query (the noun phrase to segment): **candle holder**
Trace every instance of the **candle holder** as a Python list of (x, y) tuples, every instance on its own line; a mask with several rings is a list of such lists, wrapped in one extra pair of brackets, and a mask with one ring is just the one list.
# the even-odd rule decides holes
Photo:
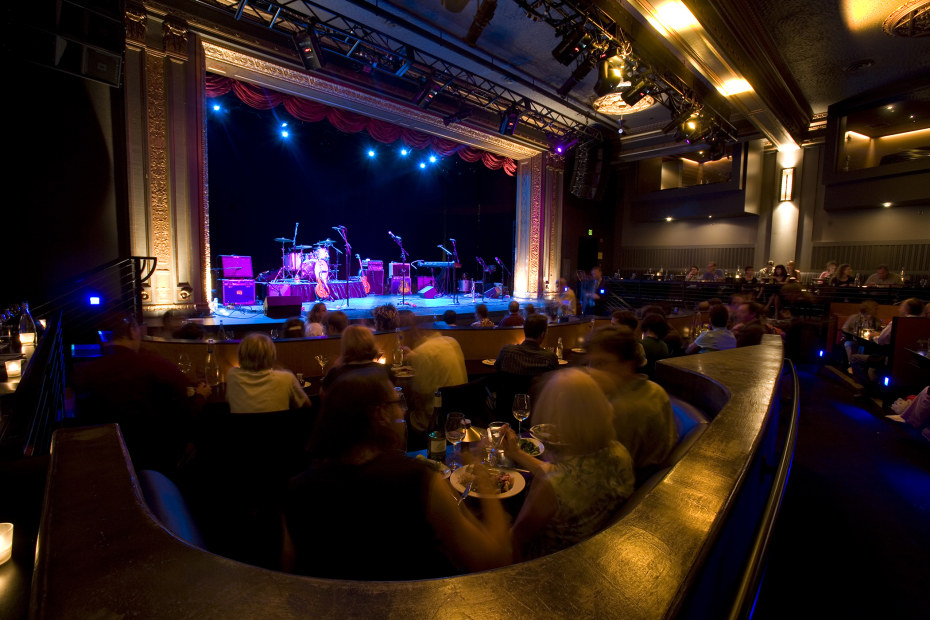
[(13, 523), (0, 523), (0, 566), (10, 559), (12, 554), (13, 534)]

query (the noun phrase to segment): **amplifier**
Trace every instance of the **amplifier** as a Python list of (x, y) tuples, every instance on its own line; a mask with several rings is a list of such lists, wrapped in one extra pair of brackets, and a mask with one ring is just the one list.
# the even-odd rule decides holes
[(236, 279), (245, 279), (253, 277), (253, 273), (252, 260), (250, 256), (220, 255), (219, 257), (221, 262), (222, 270), (221, 278)]
[(398, 263), (392, 262), (389, 266), (389, 274), (391, 278), (398, 277), (410, 277), (410, 263)]
[(363, 259), (362, 264), (363, 268), (367, 270), (376, 270), (383, 271), (383, 260)]
[(225, 305), (254, 305), (255, 301), (255, 279), (225, 279), (220, 281), (221, 285), (220, 298), (221, 302)]

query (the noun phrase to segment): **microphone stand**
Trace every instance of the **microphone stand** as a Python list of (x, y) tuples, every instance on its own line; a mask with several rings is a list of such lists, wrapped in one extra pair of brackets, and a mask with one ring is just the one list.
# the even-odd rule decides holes
[[(407, 276), (405, 277), (412, 281), (412, 275), (410, 271), (411, 266), (408, 262), (409, 253), (404, 249), (401, 237), (395, 235), (389, 231), (389, 234), (395, 242), (399, 246), (402, 266), (406, 266)], [(414, 304), (406, 302), (406, 288), (404, 284), (404, 279), (403, 270), (402, 268), (401, 279), (401, 288), (402, 298), (398, 305), (416, 307)]]
[[(488, 267), (481, 257), (476, 257), (476, 261), (480, 264), (482, 271), (482, 301), (486, 300), (485, 299), (486, 277), (488, 271)], [(474, 297), (474, 286), (473, 288), (473, 299)]]
[[(442, 269), (442, 283), (440, 291), (440, 296), (445, 296), (449, 291), (450, 269), (447, 267)], [(442, 244), (436, 246), (443, 251), (446, 259), (453, 256), (451, 252), (445, 248)], [(453, 300), (454, 298), (454, 291), (453, 293)]]
[(453, 255), (452, 280), (453, 300), (453, 304), (457, 305), (459, 303), (458, 298), (458, 283), (456, 275), (456, 265), (460, 263), (457, 251), (456, 242), (455, 238), (449, 238), (453, 245)]
[(350, 284), (350, 276), (349, 271), (350, 267), (351, 247), (347, 237), (346, 227), (342, 226), (335, 226), (337, 227), (332, 227), (342, 238), (345, 244), (347, 261), (346, 262), (346, 297), (345, 304), (338, 306), (340, 310), (344, 308), (348, 309), (350, 306), (351, 291)]
[[(500, 260), (498, 257), (495, 257), (495, 260), (502, 270), (507, 273), (508, 276), (512, 279), (513, 274)], [(511, 283), (510, 291), (512, 297), (513, 293), (513, 284)]]

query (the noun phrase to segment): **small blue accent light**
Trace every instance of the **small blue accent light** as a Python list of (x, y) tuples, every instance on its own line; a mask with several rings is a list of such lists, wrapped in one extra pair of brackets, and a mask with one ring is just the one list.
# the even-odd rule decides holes
[(824, 352), (823, 350), (819, 350), (818, 353), (819, 357), (823, 358)]
[(432, 163), (436, 163), (437, 159), (434, 155), (431, 155), (429, 158), (429, 162)]
[(282, 129), (283, 128), (288, 126), (288, 123), (286, 122), (282, 122), (281, 125)]
[(285, 130), (282, 130), (281, 132), (281, 136), (284, 138), (288, 138), (289, 136), (289, 132)]
[(221, 108), (219, 104), (214, 104), (213, 106), (213, 110), (219, 112)]
[(368, 150), (367, 155), (370, 157), (374, 157), (375, 155), (375, 151), (373, 150)]
[(421, 162), (419, 165), (419, 166), (421, 169), (425, 169), (426, 165), (426, 163), (425, 162)]
[(100, 297), (98, 296), (90, 296), (89, 299), (89, 304), (92, 305), (100, 305)]
[(404, 149), (401, 149), (400, 154), (403, 156), (407, 156), (409, 152), (406, 148), (402, 148)]
[(884, 376), (883, 385), (886, 387), (888, 387), (890, 382), (890, 377), (886, 376), (885, 378)]

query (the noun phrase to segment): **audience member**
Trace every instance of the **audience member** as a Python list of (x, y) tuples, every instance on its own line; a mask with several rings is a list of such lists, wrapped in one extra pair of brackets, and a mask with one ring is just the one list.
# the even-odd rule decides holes
[(194, 341), (203, 340), (204, 336), (204, 329), (201, 324), (188, 321), (175, 331), (173, 335), (175, 339)]
[(783, 284), (788, 282), (789, 275), (785, 266), (780, 264), (776, 265), (772, 273), (771, 279), (773, 283)]
[(308, 406), (309, 399), (299, 384), (294, 374), (285, 370), (277, 370), (272, 368), (276, 358), (276, 350), (274, 342), (265, 334), (253, 332), (241, 340), (238, 350), (239, 368), (233, 367), (227, 371), (226, 397), (232, 413), (252, 413), (271, 412)]
[(602, 271), (599, 266), (595, 266), (591, 270), (589, 279), (582, 283), (584, 299), (584, 305), (582, 314), (586, 316), (602, 316), (605, 312), (605, 304), (606, 290)]
[(747, 302), (740, 305), (736, 317), (737, 323), (732, 330), (737, 342), (737, 347), (756, 345), (761, 343), (763, 334), (777, 334), (784, 337), (784, 332), (777, 328), (768, 324), (762, 315), (763, 306), (756, 302)]
[(854, 277), (851, 272), (851, 265), (847, 264), (841, 264), (836, 271), (835, 275), (829, 280), (829, 285), (835, 287), (851, 287), (856, 285)]
[(166, 310), (162, 316), (162, 327), (160, 335), (163, 338), (169, 339), (176, 338), (175, 333), (184, 325), (186, 318), (179, 310)]
[(774, 273), (775, 261), (773, 260), (768, 260), (765, 267), (761, 268), (758, 273), (759, 280), (766, 280), (771, 279)]
[(460, 385), (468, 382), (463, 353), (457, 339), (437, 334), (426, 335), (416, 326), (416, 316), (404, 314), (401, 322), (403, 346), (407, 361), (414, 371), (410, 392), (408, 392), (410, 414), (409, 418), (411, 429), (417, 432), (426, 431), (432, 410), (434, 394), (440, 387)]
[(729, 312), (727, 306), (720, 304), (711, 306), (710, 313), (711, 330), (702, 332), (687, 348), (687, 354), (702, 353), (712, 351), (732, 349), (736, 347), (736, 338), (727, 327)]
[(699, 269), (696, 265), (692, 265), (689, 270), (685, 277), (685, 281), (697, 281), (701, 280), (701, 273)]
[[(917, 394), (906, 406), (900, 414), (887, 415), (886, 418), (899, 422), (906, 423), (919, 430), (925, 439), (930, 440), (930, 387), (925, 387), (922, 391)], [(926, 305), (930, 308), (930, 303)]]
[(865, 286), (872, 286), (883, 287), (900, 285), (901, 283), (900, 277), (896, 274), (890, 272), (887, 266), (883, 264), (878, 266), (876, 273), (869, 276), (865, 283)]
[(639, 326), (639, 322), (634, 312), (627, 310), (616, 310), (611, 315), (611, 325), (618, 326), (624, 326), (629, 327), (631, 331), (635, 332)]
[(103, 356), (75, 367), (76, 408), (79, 420), (85, 424), (118, 423), (136, 469), (154, 469), (170, 475), (174, 473), (185, 451), (192, 413), (212, 391), (204, 382), (194, 387), (175, 364), (155, 354), (141, 350), (141, 329), (133, 317), (118, 317), (112, 325), (113, 343), (105, 347)]
[(324, 303), (316, 302), (311, 308), (307, 315), (307, 322), (305, 335), (308, 337), (321, 337), (325, 335), (323, 324), (323, 320), (327, 313), (327, 309)]
[(605, 372), (609, 375), (613, 383), (607, 390), (614, 412), (614, 427), (617, 438), (629, 451), (636, 469), (646, 475), (665, 462), (678, 440), (677, 431), (669, 397), (663, 388), (639, 372), (646, 363), (634, 335), (627, 328), (603, 327), (596, 330), (590, 335), (587, 345), (589, 367)]
[(294, 317), (287, 320), (282, 328), (281, 335), (282, 338), (303, 338), (305, 334), (305, 328), (304, 321), (298, 317)]
[(396, 307), (392, 304), (388, 303), (375, 307), (372, 311), (374, 322), (375, 331), (380, 332), (392, 332), (396, 330), (398, 326), (398, 312)]
[[(322, 408), (311, 444), (312, 466), (290, 481), (285, 516), (289, 538), (285, 545), (285, 568), (316, 577), (359, 580), (407, 580), (440, 577), (463, 571), (482, 570), (509, 564), (512, 560), (508, 523), (499, 499), (481, 499), (482, 521), (467, 516), (456, 504), (447, 482), (428, 466), (403, 455), (402, 411), (392, 386), (378, 370), (366, 369), (346, 374), (333, 383)], [(487, 479), (479, 473), (476, 490), (482, 490)]]
[(577, 300), (574, 290), (568, 284), (565, 278), (558, 279), (559, 295), (559, 299), (561, 306), (561, 312), (562, 316), (574, 316), (578, 315)]
[(580, 369), (567, 369), (553, 374), (543, 388), (536, 402), (533, 416), (536, 423), (553, 424), (563, 445), (552, 453), (551, 460), (544, 462), (529, 456), (518, 448), (516, 434), (508, 428), (505, 432), (504, 450), (518, 465), (532, 471), (535, 475), (526, 499), (512, 529), (513, 546), (516, 559), (525, 560), (558, 551), (588, 538), (603, 529), (634, 489), (634, 475), (630, 453), (615, 437), (614, 416), (610, 402), (594, 380)]
[(817, 278), (824, 284), (830, 281), (834, 276), (836, 272), (837, 268), (837, 263), (831, 260), (826, 264), (826, 268)]
[(718, 269), (715, 262), (711, 260), (706, 267), (701, 277), (701, 280), (708, 281), (720, 281), (724, 279), (724, 270)]
[(664, 317), (657, 313), (651, 313), (644, 316), (642, 323), (642, 339), (641, 343), (646, 356), (647, 362), (643, 370), (650, 379), (654, 377), (656, 361), (669, 357), (669, 347), (663, 340), (669, 333), (669, 327)]
[(471, 323), (471, 327), (495, 327), (494, 323), (488, 318), (488, 307), (484, 304), (478, 304), (475, 308), (475, 322)]
[(522, 343), (504, 345), (500, 351), (495, 362), (495, 367), (500, 371), (516, 375), (527, 376), (535, 376), (557, 368), (559, 361), (555, 353), (547, 350), (542, 347), (548, 328), (546, 317), (535, 313), (529, 317), (523, 326), (525, 338)]
[(786, 266), (786, 270), (788, 277), (789, 281), (798, 282), (801, 280), (801, 273), (799, 269), (797, 269), (795, 260), (792, 259), (787, 262)]
[(339, 336), (345, 331), (348, 326), (348, 317), (344, 311), (336, 310), (337, 311), (327, 312), (323, 319), (323, 325), (324, 331), (327, 336)]
[(524, 312), (525, 318), (527, 318), (532, 315), (536, 313), (536, 309), (534, 304), (530, 303), (527, 303), (524, 308)]
[(390, 378), (385, 364), (381, 364), (375, 361), (383, 355), (377, 347), (372, 330), (366, 326), (360, 325), (353, 325), (346, 328), (342, 335), (340, 344), (341, 348), (340, 356), (322, 380), (321, 386), (324, 393), (340, 377), (349, 372), (364, 368), (379, 368), (385, 372), (385, 378)]
[(435, 320), (433, 326), (442, 329), (452, 328), (456, 327), (457, 316), (455, 311), (450, 309), (444, 312), (441, 320)]
[(524, 319), (520, 311), (520, 307), (519, 302), (513, 300), (509, 303), (508, 308), (509, 314), (506, 316), (499, 322), (498, 327), (517, 326), (522, 326), (524, 323)]
[(878, 303), (873, 300), (866, 300), (861, 303), (857, 314), (850, 315), (844, 323), (841, 329), (844, 339), (844, 347), (847, 354), (847, 361), (851, 361), (852, 355), (859, 352), (860, 348), (856, 339), (864, 329), (873, 330), (877, 330), (881, 329), (881, 321), (877, 318)]
[[(850, 356), (850, 365), (854, 375), (858, 382), (865, 386), (869, 386), (875, 379), (875, 368), (880, 368), (887, 362), (884, 351), (877, 352), (855, 353)], [(922, 301), (916, 298), (909, 298), (900, 303), (898, 315), (902, 317), (920, 317), (924, 306)], [(890, 321), (874, 339), (874, 343), (883, 347), (890, 345), (895, 321)]]
[(755, 274), (753, 266), (748, 265), (743, 268), (743, 282), (747, 284), (758, 284), (758, 279)]
[[(899, 316), (906, 317), (917, 317), (921, 316), (924, 304), (919, 298), (908, 298), (899, 304)], [(893, 326), (893, 321), (889, 321), (889, 323), (884, 327), (879, 335), (875, 338), (875, 342), (880, 345), (887, 345), (891, 343), (891, 338)]]

